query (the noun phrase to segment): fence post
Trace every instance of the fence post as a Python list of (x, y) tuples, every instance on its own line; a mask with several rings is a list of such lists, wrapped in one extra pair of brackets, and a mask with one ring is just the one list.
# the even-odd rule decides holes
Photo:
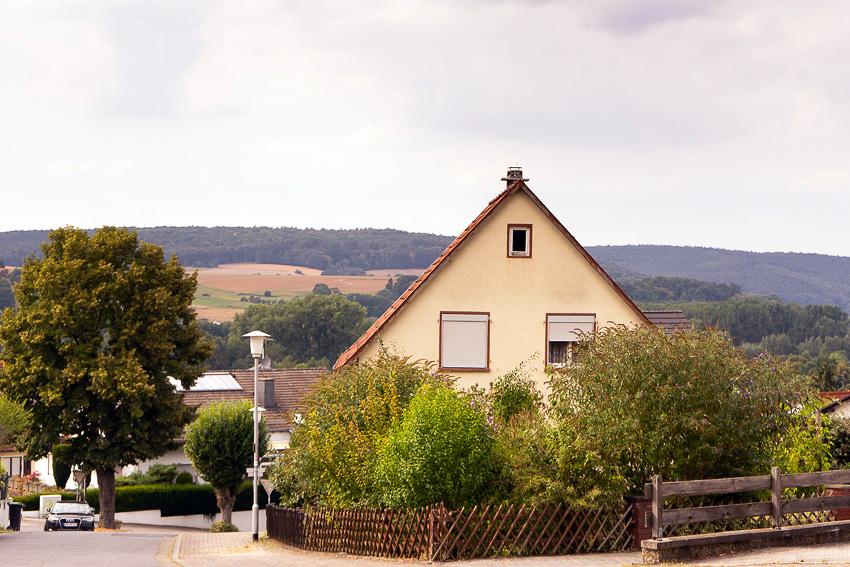
[(771, 472), (771, 496), (773, 529), (780, 529), (782, 525), (782, 499), (781, 476), (781, 471), (780, 467), (772, 467)]
[(661, 475), (654, 475), (652, 479), (652, 535), (653, 539), (659, 539), (663, 538), (663, 529), (662, 516), (663, 506), (662, 483), (662, 479)]
[(435, 522), (436, 522), (435, 518), (436, 514), (435, 507), (431, 506), (429, 510), (429, 529), (428, 552), (428, 561), (433, 563), (435, 551), (435, 533), (436, 529)]
[(652, 538), (650, 522), (652, 499), (645, 496), (625, 496), (624, 499), (632, 508), (631, 515), (632, 522), (629, 530), (632, 536), (632, 549), (641, 549), (641, 542)]

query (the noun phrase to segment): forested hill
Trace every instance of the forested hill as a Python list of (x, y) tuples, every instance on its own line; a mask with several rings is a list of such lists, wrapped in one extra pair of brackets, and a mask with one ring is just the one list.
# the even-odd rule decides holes
[(831, 304), (840, 306), (846, 311), (850, 311), (850, 257), (795, 253), (760, 253), (707, 248), (649, 245), (587, 247), (589, 253), (607, 269), (611, 267), (613, 277), (619, 280), (618, 273), (630, 277), (636, 277), (635, 271), (642, 277), (653, 276), (675, 276), (715, 282), (740, 284), (742, 293), (777, 295), (785, 301), (801, 304)]
[[(390, 268), (426, 268), (452, 241), (454, 237), (387, 229), (366, 229), (346, 230), (249, 227), (155, 227), (137, 229), (141, 239), (162, 246), (167, 254), (176, 253), (184, 266), (210, 267), (225, 263), (274, 263), (298, 265), (325, 270), (329, 273), (360, 273), (364, 270)], [(587, 247), (590, 253), (616, 281), (633, 283), (643, 278), (660, 276), (689, 278), (706, 282), (738, 283), (743, 293), (778, 295), (783, 301), (801, 304), (834, 304), (850, 312), (850, 258), (813, 254), (785, 253), (758, 253), (707, 248), (647, 245)], [(19, 265), (22, 258), (40, 251), (40, 244), (48, 238), (48, 231), (0, 231), (0, 258), (10, 265)]]
[[(184, 266), (211, 267), (227, 263), (269, 263), (299, 265), (323, 270), (343, 272), (388, 268), (426, 268), (452, 242), (453, 237), (388, 229), (365, 229), (345, 230), (251, 227), (155, 227), (136, 229), (141, 239), (162, 246), (168, 255), (176, 253)], [(40, 251), (40, 244), (48, 239), (48, 231), (13, 231), (0, 233), (0, 257), (9, 265), (19, 265), (21, 259)]]

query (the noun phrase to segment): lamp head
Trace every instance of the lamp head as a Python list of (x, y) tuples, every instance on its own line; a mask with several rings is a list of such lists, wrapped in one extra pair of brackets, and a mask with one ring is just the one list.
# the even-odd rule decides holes
[(253, 357), (257, 358), (262, 357), (264, 342), (272, 336), (260, 331), (253, 331), (243, 335), (243, 338), (247, 337), (250, 341), (250, 350)]

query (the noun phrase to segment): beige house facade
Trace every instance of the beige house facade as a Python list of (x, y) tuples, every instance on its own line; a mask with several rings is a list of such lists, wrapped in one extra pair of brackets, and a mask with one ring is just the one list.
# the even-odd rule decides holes
[(402, 355), (434, 361), (440, 368), (460, 378), (459, 385), (466, 387), (476, 383), (483, 386), (522, 364), (541, 386), (546, 381), (545, 366), (568, 364), (581, 333), (616, 324), (632, 325), (650, 324), (647, 318), (535, 195), (517, 167), (509, 169), (506, 187), (451, 245), (355, 344), (338, 358), (335, 369), (375, 356), (382, 345)]

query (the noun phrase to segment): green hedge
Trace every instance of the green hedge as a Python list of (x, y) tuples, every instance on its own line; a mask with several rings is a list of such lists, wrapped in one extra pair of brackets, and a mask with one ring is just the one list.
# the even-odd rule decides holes
[[(163, 516), (171, 516), (201, 514), (211, 515), (219, 512), (213, 488), (209, 485), (178, 485), (164, 484), (154, 485), (128, 486), (116, 488), (116, 512), (128, 512), (144, 510), (161, 510)], [(253, 503), (253, 484), (249, 481), (242, 484), (238, 491), (234, 511), (250, 510)], [(24, 510), (31, 511), (38, 510), (39, 495), (30, 495), (13, 499), (24, 504)], [(99, 514), (99, 489), (88, 489), (87, 494), (87, 503)], [(261, 486), (258, 492), (258, 505), (263, 509), (267, 502), (267, 494)], [(62, 493), (62, 500), (75, 500), (75, 493)]]

